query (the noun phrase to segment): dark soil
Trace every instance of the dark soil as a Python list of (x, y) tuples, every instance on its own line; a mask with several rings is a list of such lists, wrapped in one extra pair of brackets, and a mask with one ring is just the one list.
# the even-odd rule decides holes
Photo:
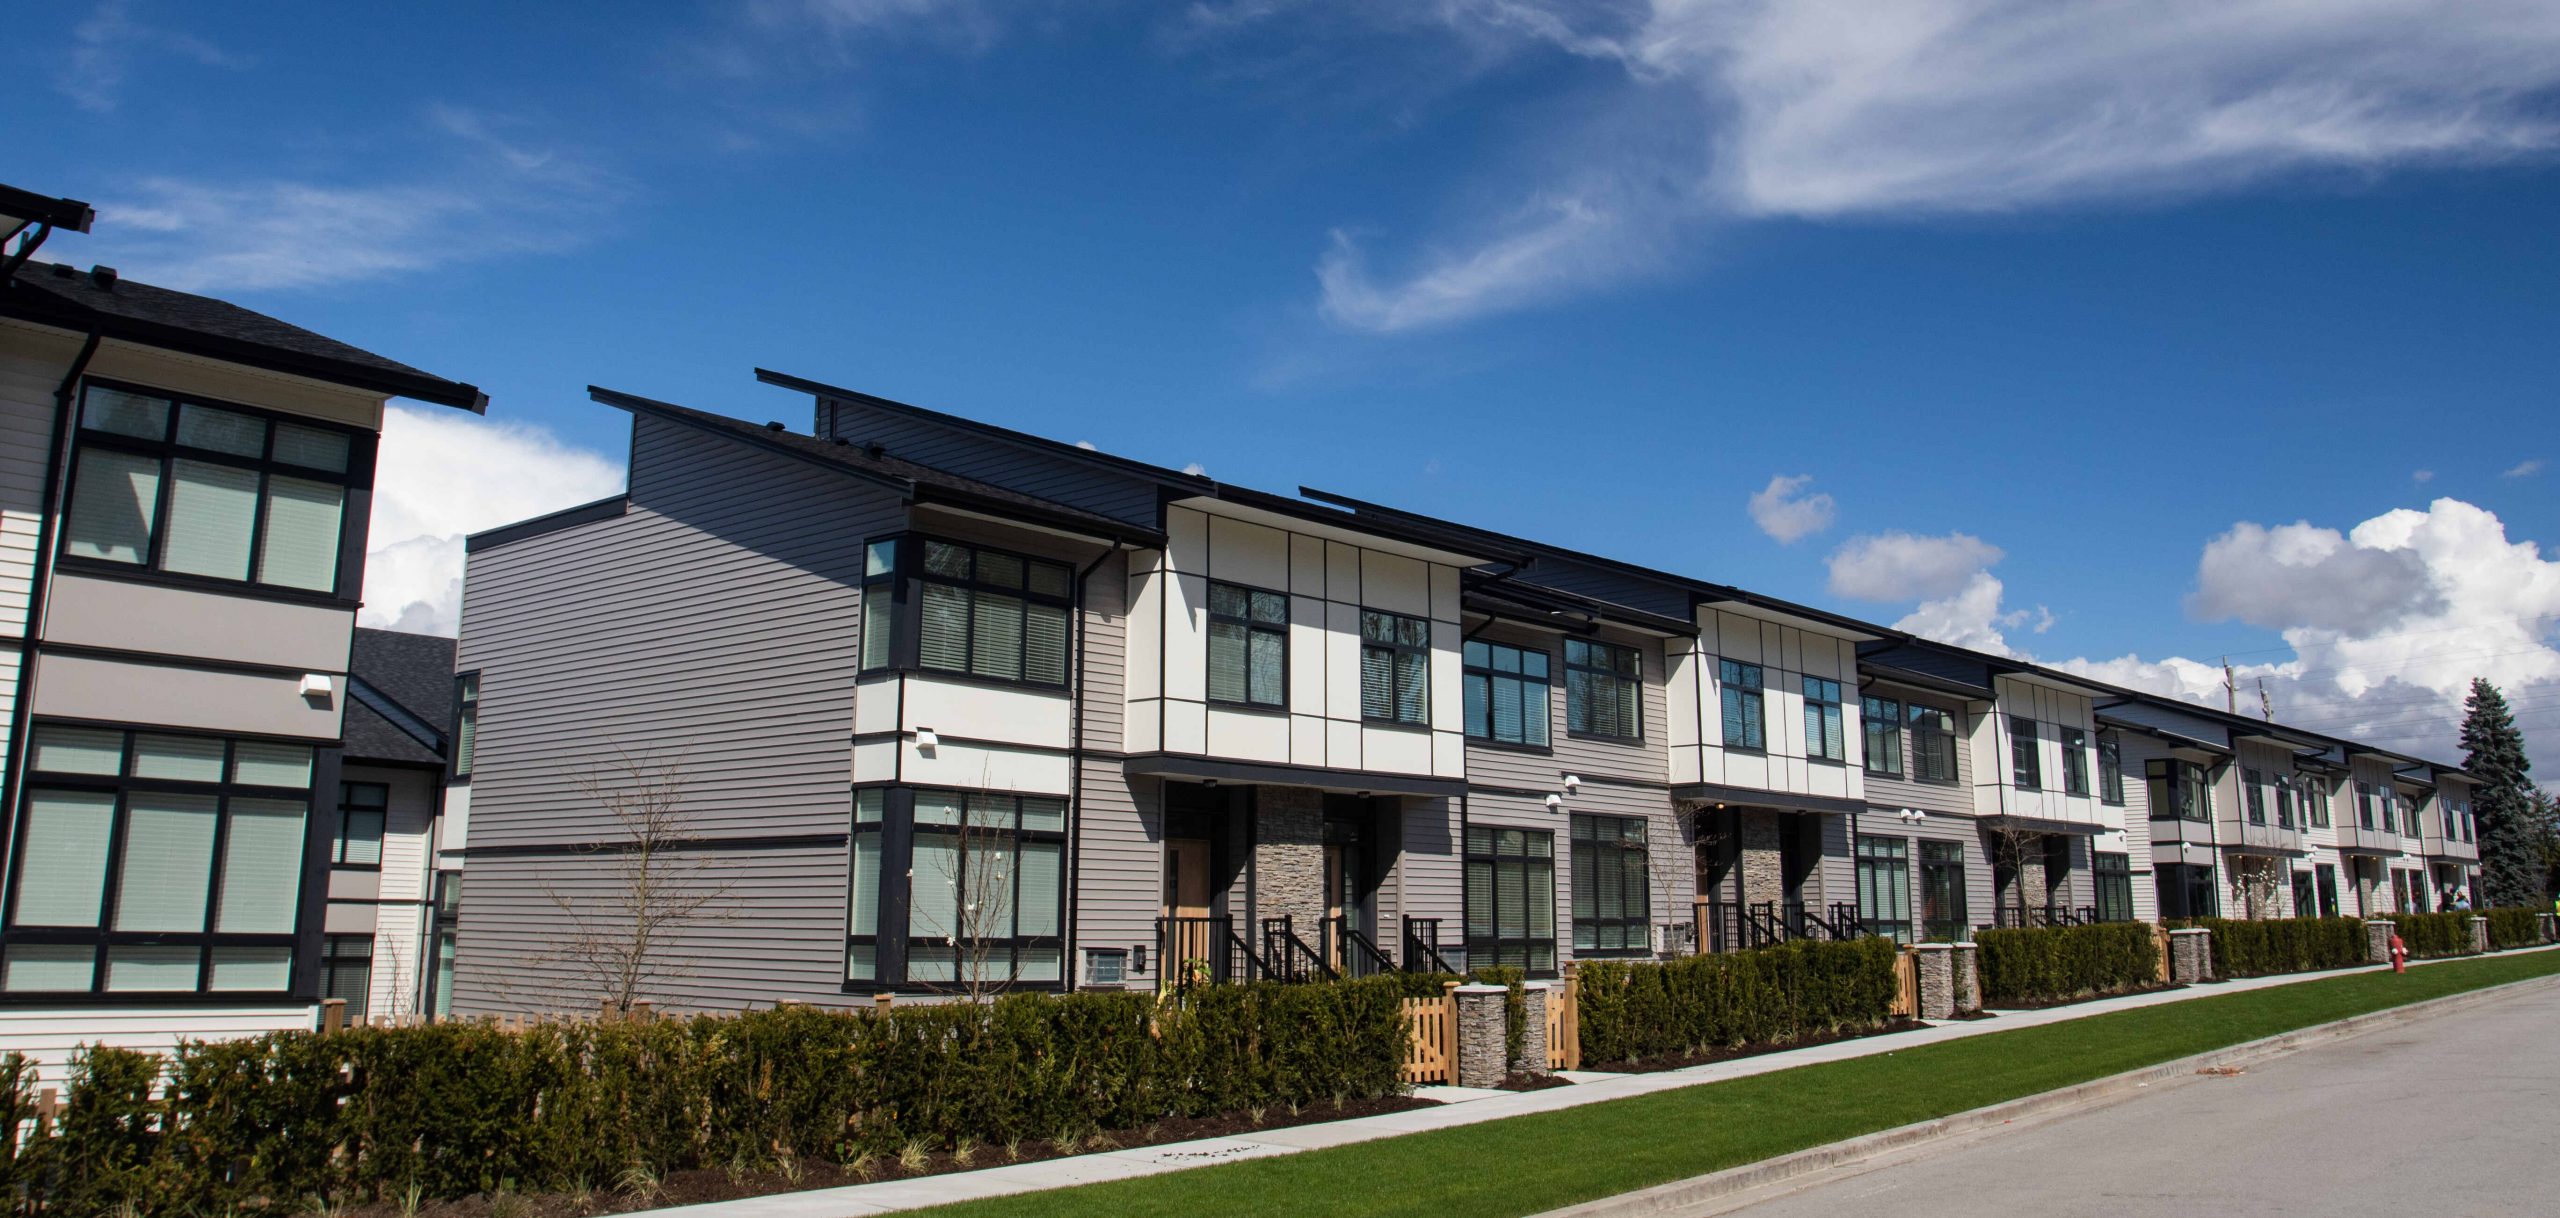
[(2156, 984), (2112, 993), (2083, 995), (2059, 1000), (2029, 1001), (2015, 1000), (1997, 1002), (2001, 1009), (2025, 1011), (2069, 1006), (2103, 999), (2189, 988), (2184, 984)]
[(1573, 1085), (1571, 1081), (1552, 1074), (1515, 1073), (1506, 1075), (1497, 1086), (1499, 1090), (1526, 1092)]
[[(1342, 1104), (1318, 1103), (1292, 1114), (1282, 1107), (1264, 1111), (1258, 1121), (1248, 1112), (1208, 1118), (1170, 1118), (1142, 1129), (1110, 1131), (1090, 1137), (1069, 1153), (1048, 1140), (1025, 1140), (1011, 1156), (1003, 1146), (977, 1147), (968, 1163), (960, 1163), (950, 1149), (936, 1150), (912, 1171), (890, 1157), (869, 1164), (867, 1174), (848, 1171), (833, 1163), (804, 1162), (796, 1174), (770, 1168), (734, 1173), (710, 1169), (669, 1174), (652, 1196), (601, 1189), (587, 1194), (553, 1193), (510, 1195), (502, 1199), (481, 1195), (456, 1201), (428, 1202), (417, 1210), (419, 1218), (581, 1218), (655, 1208), (927, 1176), (1108, 1150), (1134, 1148), (1435, 1107), (1436, 1103), (1405, 1095)], [(401, 1218), (404, 1212), (394, 1197), (340, 1211), (349, 1218)], [(1570, 1085), (1557, 1078), (1550, 1085)]]
[(1758, 1056), (1770, 1053), (1917, 1030), (1928, 1026), (1917, 1020), (1896, 1017), (1878, 1029), (1821, 1034), (1781, 1043), (1768, 1043), (1716, 1048), (1697, 1054), (1663, 1056), (1611, 1063), (1585, 1063), (1582, 1069), (1618, 1073), (1651, 1073)]
[(1986, 1010), (1975, 1010), (1973, 1011), (1956, 1013), (1950, 1016), (1947, 1022), (1984, 1020), (1996, 1018), (1994, 1014)]

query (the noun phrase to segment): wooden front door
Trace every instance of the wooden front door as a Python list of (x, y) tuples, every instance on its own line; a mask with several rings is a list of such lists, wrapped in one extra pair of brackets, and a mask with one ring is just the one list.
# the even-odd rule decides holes
[(1166, 926), (1162, 977), (1179, 980), (1194, 970), (1194, 961), (1203, 967), (1216, 958), (1217, 937), (1210, 919), (1210, 843), (1203, 839), (1167, 839), (1164, 845), (1164, 875), (1162, 893), (1162, 913)]

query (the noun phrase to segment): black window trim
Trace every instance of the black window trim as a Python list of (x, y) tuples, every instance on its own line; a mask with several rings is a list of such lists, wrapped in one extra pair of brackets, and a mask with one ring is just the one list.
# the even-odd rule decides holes
[(2095, 793), (2092, 779), (2089, 734), (2088, 730), (2074, 725), (2056, 724), (2057, 741), (2062, 751), (2064, 794), (2069, 797), (2091, 797)]
[[(1768, 752), (1767, 694), (1766, 665), (1718, 655), (1716, 681), (1720, 735), (1723, 750), (1748, 755), (1766, 756)], [(1724, 732), (1723, 698), (1728, 689), (1757, 701), (1760, 706), (1760, 744), (1736, 743)], [(1723, 669), (1728, 663), (1757, 674), (1748, 686), (1737, 686), (1727, 680)]]
[[(1515, 825), (1471, 824), (1464, 828), (1460, 841), (1461, 872), (1460, 939), (1466, 953), (1466, 967), (1471, 970), (1488, 966), (1477, 957), (1476, 946), (1479, 942), (1492, 944), (1497, 958), (1505, 945), (1516, 944), (1530, 950), (1543, 942), (1558, 965), (1543, 969), (1528, 966), (1535, 958), (1524, 950), (1522, 970), (1531, 978), (1549, 978), (1557, 975), (1569, 939), (1570, 909), (1563, 911), (1567, 916), (1559, 922), (1554, 905), (1555, 830)], [(1480, 937), (1467, 933), (1465, 889), (1466, 877), (1479, 862), (1498, 869), (1509, 863), (1527, 869), (1545, 867), (1550, 917), (1549, 935), (1544, 941), (1533, 936), (1512, 938), (1501, 935), (1497, 907), (1495, 935)], [(1500, 833), (1513, 832), (1547, 838), (1548, 849), (1544, 857), (1524, 852), (1512, 856), (1499, 850)], [(1479, 853), (1474, 846), (1474, 835), (1480, 831), (1488, 835), (1489, 850)]]
[[(1644, 720), (1645, 659), (1643, 648), (1596, 639), (1566, 639), (1562, 652), (1567, 698), (1567, 738), (1609, 744), (1641, 746), (1645, 741)], [(1574, 698), (1572, 676), (1573, 672), (1583, 672), (1602, 679), (1630, 684), (1634, 691), (1632, 718), (1635, 730), (1630, 736), (1572, 727)], [(1605, 649), (1605, 653), (1622, 653), (1633, 660), (1632, 674), (1586, 663), (1577, 665), (1570, 659), (1577, 642), (1588, 649)]]
[[(1461, 723), (1461, 733), (1467, 747), (1496, 749), (1538, 755), (1552, 755), (1554, 738), (1553, 675), (1560, 664), (1560, 657), (1538, 645), (1510, 643), (1489, 639), (1471, 638), (1461, 643), (1461, 714), (1464, 719), (1465, 694), (1469, 682), (1481, 677), (1486, 683), (1487, 698), (1486, 733), (1478, 736), (1471, 719)], [(1547, 744), (1506, 741), (1492, 735), (1491, 684), (1495, 678), (1514, 678), (1525, 684), (1535, 684), (1545, 691), (1541, 705), (1546, 717)], [(1466, 647), (1472, 644), (1504, 648), (1526, 655), (1538, 654), (1547, 658), (1548, 674), (1534, 679), (1523, 673), (1504, 673), (1487, 666), (1468, 664), (1464, 658)]]
[[(1961, 786), (1963, 734), (1959, 711), (1930, 703), (1905, 700), (1904, 722), (1910, 781), (1931, 785), (1954, 787)], [(1933, 729), (1926, 734), (1933, 740), (1942, 736), (1947, 743), (1947, 774), (1942, 777), (1933, 777), (1923, 773), (1919, 761), (1922, 730), (1913, 720), (1913, 712), (1924, 710), (1946, 718), (1947, 726), (1943, 732)]]
[[(1816, 743), (1808, 736), (1803, 758), (1810, 764), (1840, 766), (1845, 767), (1850, 764), (1848, 756), (1849, 741), (1846, 729), (1846, 700), (1853, 685), (1834, 679), (1799, 673), (1799, 694), (1807, 711), (1821, 706), (1837, 712), (1842, 722), (1840, 757), (1833, 757), (1826, 752), (1818, 753)], [(1836, 694), (1827, 700), (1816, 696), (1815, 687), (1827, 687)]]
[[(447, 781), (449, 785), (469, 786), (476, 767), (479, 745), (478, 725), (481, 701), (486, 694), (482, 686), (482, 670), (476, 668), (455, 672), (453, 679), (453, 711), (447, 739), (451, 744), (447, 765)], [(471, 744), (467, 757), (464, 745), (464, 729), (467, 723), (470, 729)]]
[[(2037, 721), (2025, 716), (2012, 713), (2007, 716), (2010, 747), (2010, 776), (2012, 788), (2025, 792), (2040, 792), (2044, 791), (2041, 761), (2041, 736), (2037, 729)], [(2019, 746), (2022, 742), (2028, 746), (2024, 758), (2031, 764), (2023, 774)]]
[[(889, 587), (891, 633), (886, 662), (876, 664), (861, 645), (869, 624), (857, 623), (855, 645), (857, 671), (862, 678), (892, 672), (1033, 691), (1065, 694), (1074, 690), (1076, 677), (1072, 640), (1076, 627), (1076, 566), (1066, 561), (933, 532), (903, 529), (865, 537), (860, 544), (867, 564), (861, 587), (865, 599), (874, 586)], [(962, 589), (971, 596), (971, 614), (964, 646), (975, 663), (975, 597), (979, 592), (1015, 597), (1027, 604), (1064, 610), (1069, 645), (1063, 658), (1061, 680), (1054, 682), (927, 666), (921, 658), (922, 585), (930, 583)], [(923, 553), (927, 543), (957, 547), (971, 552), (971, 577), (966, 581), (924, 571)], [(979, 554), (995, 554), (1025, 563), (1025, 579), (1019, 588), (979, 581)], [(1032, 591), (1030, 569), (1035, 565), (1062, 569), (1068, 585), (1063, 595)], [(895, 543), (891, 570), (876, 575), (866, 572), (869, 549), (884, 542)], [(1026, 613), (1022, 642), (1023, 671), (1028, 672), (1030, 630)]]
[[(1903, 703), (1902, 699), (1861, 692), (1860, 766), (1864, 773), (1873, 777), (1904, 779), (1910, 766), (1907, 756)], [(1877, 766), (1873, 743), (1878, 725), (1886, 721), (1873, 712), (1876, 705), (1891, 707), (1890, 724), (1895, 756), (1892, 769)]]
[[(854, 787), (844, 811), (849, 832), (845, 842), (846, 884), (851, 889), (854, 842), (866, 835), (878, 835), (881, 845), (873, 934), (852, 934), (849, 900), (842, 903), (847, 921), (840, 923), (842, 944), (836, 966), (841, 993), (951, 994), (965, 991), (968, 983), (957, 976), (950, 982), (918, 982), (907, 979), (907, 950), (915, 939), (910, 926), (915, 800), (919, 793), (955, 795), (966, 798), (983, 796), (1013, 800), (1014, 820), (1010, 841), (1018, 848), (1025, 841), (1053, 842), (1062, 846), (1057, 935), (1008, 937), (1010, 948), (1051, 946), (1057, 948), (1060, 972), (1057, 981), (1010, 981), (985, 983), (1000, 992), (1061, 992), (1075, 985), (1074, 961), (1070, 960), (1071, 913), (1075, 887), (1073, 840), (1077, 802), (1068, 795), (927, 784), (873, 782)], [(1064, 809), (1061, 830), (1027, 830), (1021, 827), (1021, 801), (1026, 798), (1056, 800)], [(867, 945), (874, 949), (872, 979), (858, 980), (849, 977), (851, 949)], [(876, 791), (882, 796), (881, 818), (868, 826), (857, 820), (861, 796)], [(1016, 868), (1014, 910), (1020, 915), (1020, 868)]]
[[(1573, 861), (1574, 905), (1578, 906), (1581, 893), (1579, 861), (1585, 846), (1593, 848), (1595, 862), (1634, 852), (1642, 862), (1637, 889), (1644, 909), (1636, 917), (1594, 918), (1588, 920), (1596, 926), (1615, 925), (1623, 932), (1631, 922), (1644, 942), (1640, 947), (1584, 948), (1579, 945), (1582, 918), (1576, 909), (1568, 909), (1564, 920), (1571, 929), (1574, 958), (1648, 958), (1652, 957), (1651, 852), (1650, 825), (1647, 817), (1600, 813), (1575, 812), (1569, 816), (1567, 838)], [(1601, 821), (1612, 822), (1621, 834), (1629, 823), (1637, 827), (1637, 845), (1630, 846), (1617, 836), (1604, 840), (1596, 834)], [(1587, 823), (1595, 829), (1588, 839), (1579, 830)]]
[(2111, 730), (2101, 729), (2096, 735), (2097, 778), (2098, 782), (2097, 797), (2102, 806), (2127, 807), (2122, 760), (2122, 737)]
[[(338, 818), (331, 846), (330, 863), (333, 870), (376, 872), (382, 871), (380, 838), (387, 837), (390, 784), (384, 782), (342, 779), (339, 783)], [(376, 861), (370, 864), (345, 861), (347, 815), (354, 812), (369, 812), (381, 817), (381, 825), (377, 832)], [(377, 807), (357, 807), (348, 802), (351, 791), (359, 787), (379, 789), (383, 794), (383, 803)]]
[[(1202, 631), (1203, 662), (1203, 698), (1209, 705), (1225, 709), (1284, 715), (1289, 713), (1290, 659), (1289, 639), (1292, 623), (1292, 597), (1287, 591), (1264, 588), (1231, 580), (1207, 579), (1203, 611), (1206, 628), (1224, 623), (1245, 628), (1246, 697), (1240, 700), (1219, 697), (1209, 691), (1211, 629)], [(1252, 638), (1257, 632), (1276, 636), (1280, 644), (1280, 688), (1277, 702), (1254, 701), (1251, 697), (1251, 670)], [(1242, 619), (1216, 612), (1216, 590), (1221, 586), (1240, 591), (1248, 596), (1248, 615)], [(1275, 626), (1250, 617), (1250, 598), (1255, 595), (1278, 596), (1282, 607), (1282, 620)]]
[(1400, 668), (1395, 657), (1418, 653), (1424, 660), (1421, 694), (1421, 716), (1419, 720), (1405, 719), (1399, 715), (1377, 716), (1368, 713), (1365, 687), (1361, 692), (1361, 721), (1366, 726), (1393, 729), (1429, 731), (1433, 729), (1431, 678), (1433, 647), (1427, 642), (1419, 646), (1398, 641), (1380, 641), (1367, 638), (1366, 618), (1373, 614), (1392, 619), (1423, 623), (1426, 637), (1436, 633), (1436, 625), (1426, 616), (1361, 606), (1356, 609), (1361, 623), (1359, 634), (1362, 681), (1366, 680), (1366, 654), (1372, 650), (1387, 651), (1390, 656), (1388, 667), (1389, 681), (1387, 704), (1392, 711), (1401, 704), (1397, 696), (1401, 688)]

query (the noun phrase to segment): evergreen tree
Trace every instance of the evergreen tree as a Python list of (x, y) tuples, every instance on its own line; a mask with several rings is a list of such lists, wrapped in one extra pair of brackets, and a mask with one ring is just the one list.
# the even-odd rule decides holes
[(2522, 738), (2501, 691), (2484, 679), (2474, 678), (2460, 738), (2468, 756), (2464, 768), (2480, 782), (2474, 801), (2485, 900), (2492, 907), (2543, 907), (2549, 899), (2543, 887), (2546, 873), (2535, 817), (2537, 792), (2531, 782)]

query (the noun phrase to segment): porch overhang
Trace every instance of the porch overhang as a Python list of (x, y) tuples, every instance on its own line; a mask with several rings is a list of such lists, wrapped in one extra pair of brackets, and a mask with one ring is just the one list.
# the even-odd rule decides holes
[(1465, 779), (1256, 762), (1171, 753), (1149, 753), (1129, 756), (1123, 762), (1124, 775), (1161, 777), (1194, 782), (1302, 787), (1349, 794), (1457, 798), (1467, 791)]
[(1674, 801), (1725, 805), (1786, 813), (1856, 815), (1866, 811), (1869, 806), (1861, 800), (1780, 792), (1710, 783), (1677, 784), (1670, 790)]
[(2049, 835), (2080, 836), (2097, 836), (2110, 831), (2108, 827), (2101, 824), (2014, 815), (1997, 815), (1980, 818), (1978, 823), (1989, 829)]
[(2229, 854), (2235, 855), (2278, 858), (2305, 858), (2311, 853), (2309, 849), (2302, 847), (2289, 847), (2260, 843), (2221, 843), (2218, 848)]
[(2396, 847), (2384, 847), (2371, 845), (2340, 843), (2334, 848), (2340, 856), (2357, 857), (2393, 858), (2402, 857), (2403, 851)]

